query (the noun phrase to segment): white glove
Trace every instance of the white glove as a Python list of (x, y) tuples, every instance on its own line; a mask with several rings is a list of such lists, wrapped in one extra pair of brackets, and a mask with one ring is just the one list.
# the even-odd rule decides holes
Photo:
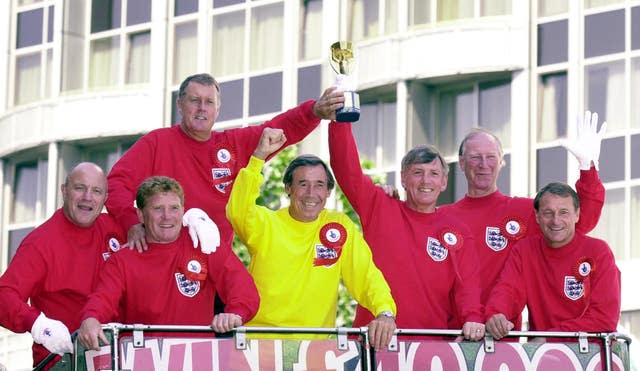
[(217, 226), (208, 216), (204, 211), (198, 208), (191, 208), (183, 215), (183, 226), (189, 226), (189, 234), (193, 242), (194, 249), (198, 247), (198, 241), (201, 245), (201, 251), (206, 254), (209, 254), (216, 251), (216, 249), (220, 244), (220, 234)]
[(597, 129), (598, 119), (598, 115), (595, 111), (592, 115), (591, 111), (586, 111), (583, 118), (578, 117), (577, 124), (577, 137), (572, 140), (563, 141), (563, 146), (574, 155), (579, 162), (581, 170), (590, 170), (592, 160), (597, 171), (599, 169), (599, 158), (602, 139), (606, 131), (607, 123), (603, 122), (599, 131)]
[(31, 334), (35, 343), (43, 345), (46, 349), (52, 353), (56, 353), (60, 355), (73, 352), (73, 346), (70, 334), (66, 326), (61, 321), (49, 319), (42, 312), (40, 314), (32, 325)]

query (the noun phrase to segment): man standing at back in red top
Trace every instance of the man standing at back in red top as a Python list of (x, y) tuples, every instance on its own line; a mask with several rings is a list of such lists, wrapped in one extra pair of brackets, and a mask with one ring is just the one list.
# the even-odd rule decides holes
[[(113, 167), (108, 176), (110, 195), (106, 205), (109, 212), (115, 216), (127, 232), (128, 246), (140, 251), (147, 248), (143, 224), (139, 222), (134, 205), (137, 187), (149, 176), (159, 175), (173, 177), (184, 187), (185, 209), (200, 208), (210, 217), (220, 230), (220, 246), (231, 246), (233, 232), (225, 214), (226, 206), (234, 180), (239, 170), (246, 166), (265, 127), (282, 128), (288, 140), (284, 147), (298, 142), (316, 128), (321, 119), (335, 118), (335, 110), (339, 108), (342, 95), (333, 88), (328, 88), (317, 101), (310, 100), (260, 125), (211, 132), (221, 106), (221, 93), (217, 81), (208, 74), (196, 74), (186, 78), (180, 86), (177, 101), (177, 105), (182, 117), (180, 124), (172, 127), (153, 130), (138, 140)], [(202, 250), (209, 253), (216, 248), (207, 240), (199, 236)], [(194, 248), (198, 240), (194, 238)]]
[[(441, 206), (442, 209), (453, 212), (468, 225), (476, 241), (480, 283), (482, 291), (481, 296), (482, 303), (486, 304), (491, 290), (495, 285), (512, 245), (518, 240), (529, 235), (540, 235), (540, 229), (537, 224), (533, 206), (533, 198), (513, 197), (502, 194), (497, 187), (497, 179), (500, 171), (504, 164), (502, 144), (498, 138), (490, 132), (474, 128), (462, 141), (459, 148), (459, 164), (467, 179), (468, 189), (466, 196), (454, 204)], [(604, 202), (604, 188), (598, 176), (598, 162), (600, 150), (600, 143), (606, 129), (606, 122), (602, 124), (600, 131), (597, 130), (598, 114), (587, 111), (583, 119), (578, 122), (578, 141), (566, 143), (566, 147), (580, 162), (580, 177), (575, 185), (581, 204), (580, 220), (576, 223), (576, 229), (582, 233), (588, 233), (597, 225)], [(519, 312), (516, 318), (510, 318), (518, 331), (522, 325)]]

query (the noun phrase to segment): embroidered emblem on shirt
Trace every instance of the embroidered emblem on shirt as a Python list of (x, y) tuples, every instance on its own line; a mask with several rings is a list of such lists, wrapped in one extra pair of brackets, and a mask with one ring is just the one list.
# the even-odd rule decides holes
[(321, 244), (315, 244), (315, 258), (313, 262), (314, 266), (322, 266), (329, 267), (336, 263), (341, 254), (341, 247), (335, 248), (327, 247)]
[(181, 273), (175, 273), (175, 277), (178, 289), (181, 294), (187, 297), (193, 297), (199, 292), (200, 288), (200, 281), (187, 279), (185, 275)]
[(439, 262), (445, 260), (448, 254), (448, 249), (441, 245), (438, 239), (432, 237), (428, 237), (426, 247), (427, 253), (434, 261)]
[(507, 247), (508, 242), (506, 238), (500, 233), (500, 228), (487, 226), (486, 228), (485, 241), (487, 246), (491, 249), (495, 251), (500, 251)]
[(525, 223), (519, 217), (515, 216), (508, 216), (501, 222), (500, 226), (500, 234), (505, 237), (512, 241), (516, 241), (522, 238), (526, 235), (527, 228)]
[(222, 193), (226, 193), (226, 188), (233, 182), (230, 180), (223, 180), (231, 176), (231, 168), (211, 168), (212, 176), (212, 180), (213, 178), (212, 184), (216, 190)]
[(584, 284), (582, 281), (578, 281), (574, 276), (564, 276), (564, 292), (567, 297), (572, 300), (577, 300), (581, 298), (585, 293)]

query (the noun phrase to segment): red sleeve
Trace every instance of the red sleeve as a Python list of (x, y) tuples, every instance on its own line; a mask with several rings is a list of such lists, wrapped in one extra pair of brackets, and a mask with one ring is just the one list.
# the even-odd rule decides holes
[(492, 316), (498, 313), (504, 314), (506, 318), (512, 319), (518, 317), (526, 305), (526, 292), (524, 287), (521, 283), (523, 275), (523, 259), (520, 249), (522, 244), (526, 244), (527, 239), (518, 242), (512, 247), (496, 285), (492, 290), (487, 301), (485, 309), (485, 318), (488, 319)]
[(134, 204), (137, 189), (141, 182), (147, 177), (152, 175), (152, 165), (156, 149), (156, 143), (153, 134), (147, 134), (141, 138), (117, 161), (108, 175), (108, 197), (105, 204), (109, 213), (114, 216), (125, 230), (125, 236), (131, 226), (140, 223), (135, 209)]
[(100, 273), (98, 281), (94, 292), (90, 294), (81, 314), (81, 321), (91, 317), (95, 318), (101, 323), (105, 323), (117, 320), (120, 301), (126, 286), (123, 268), (120, 263), (123, 254), (116, 253), (107, 260)]
[(608, 245), (604, 242), (601, 249), (602, 255), (596, 261), (593, 277), (587, 278), (589, 287), (588, 289), (589, 301), (585, 310), (579, 318), (564, 321), (556, 328), (549, 329), (549, 331), (574, 331), (578, 330), (588, 332), (611, 332), (616, 331), (621, 305), (621, 289), (620, 272), (615, 263), (615, 259)]
[(581, 170), (579, 178), (575, 185), (576, 190), (580, 200), (580, 217), (576, 226), (576, 231), (584, 234), (588, 233), (594, 229), (598, 223), (604, 203), (605, 197), (605, 190), (597, 171), (593, 166), (588, 170)]
[(44, 282), (46, 278), (46, 260), (36, 248), (28, 242), (24, 242), (20, 246), (4, 274), (0, 278), (0, 321), (0, 325), (16, 333), (21, 333), (31, 331), (32, 324), (41, 312), (27, 304), (27, 301), (30, 297), (35, 296), (42, 290)]
[(329, 125), (329, 140), (330, 164), (339, 185), (356, 212), (361, 219), (363, 226), (367, 225), (374, 217), (376, 203), (372, 201), (376, 196), (376, 192), (384, 192), (376, 187), (370, 178), (363, 173), (361, 166), (356, 142), (352, 133), (352, 125), (349, 123), (343, 123), (331, 122)]
[(225, 305), (225, 312), (237, 314), (241, 316), (244, 324), (254, 317), (258, 310), (260, 302), (259, 294), (252, 277), (242, 263), (231, 249), (226, 249), (219, 249), (209, 257), (210, 265), (214, 269), (209, 269), (209, 274), (215, 274), (214, 280), (216, 289)]
[(484, 323), (484, 311), (481, 302), (481, 289), (477, 278), (480, 273), (478, 268), (475, 241), (470, 232), (466, 233), (463, 246), (460, 250), (456, 252), (452, 261), (456, 268), (456, 279), (454, 287), (454, 298), (457, 315), (462, 319), (461, 325), (467, 322), (471, 322)]

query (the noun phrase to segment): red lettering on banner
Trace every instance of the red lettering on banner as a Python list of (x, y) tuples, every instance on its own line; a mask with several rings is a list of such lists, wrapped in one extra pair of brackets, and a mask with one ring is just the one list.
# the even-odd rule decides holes
[[(105, 354), (101, 354), (93, 357), (92, 360), (93, 366), (93, 370), (101, 370), (112, 369), (111, 364), (111, 354), (109, 350), (109, 353)], [(84, 354), (86, 355), (88, 352)]]
[(152, 354), (152, 349), (146, 348), (141, 349), (136, 349), (134, 352), (134, 361), (133, 370), (140, 371), (155, 371), (153, 355)]
[(467, 369), (465, 360), (462, 351), (458, 345), (445, 342), (431, 341), (424, 341), (420, 342), (400, 342), (398, 352), (390, 352), (388, 351), (376, 352), (376, 356), (377, 370), (388, 371), (421, 370), (445, 370), (458, 371)]
[(191, 344), (192, 352), (192, 358), (191, 362), (193, 371), (213, 371), (213, 356), (212, 351), (213, 341), (208, 341), (204, 342), (200, 342)]
[[(544, 345), (536, 351), (536, 353), (532, 359), (532, 369), (540, 371), (553, 370), (564, 370), (568, 371), (573, 370), (582, 370), (582, 367), (579, 362), (574, 353), (567, 347), (566, 350), (556, 349), (543, 349)], [(539, 358), (538, 356), (538, 352), (543, 352)]]
[(184, 344), (177, 344), (169, 346), (169, 355), (168, 370), (180, 370), (184, 368), (185, 355), (185, 351), (186, 345)]
[(475, 369), (480, 369), (483, 371), (505, 370), (514, 371), (525, 371), (529, 362), (529, 358), (520, 345), (515, 343), (503, 343), (495, 342), (495, 351), (492, 353), (485, 353), (483, 348), (481, 347), (476, 358), (476, 362), (480, 364), (481, 368), (476, 365)]
[(253, 369), (250, 365), (246, 356), (243, 351), (236, 350), (235, 345), (235, 341), (232, 339), (222, 339), (218, 341), (218, 352), (219, 364), (222, 370), (227, 365), (233, 365), (234, 371), (250, 371)]
[(357, 347), (353, 341), (348, 341), (348, 350), (345, 351), (337, 349), (337, 344), (336, 340), (317, 340), (315, 341), (301, 341), (299, 351), (299, 365), (305, 369), (312, 369), (317, 371), (340, 370), (354, 370), (359, 362), (360, 354)]

